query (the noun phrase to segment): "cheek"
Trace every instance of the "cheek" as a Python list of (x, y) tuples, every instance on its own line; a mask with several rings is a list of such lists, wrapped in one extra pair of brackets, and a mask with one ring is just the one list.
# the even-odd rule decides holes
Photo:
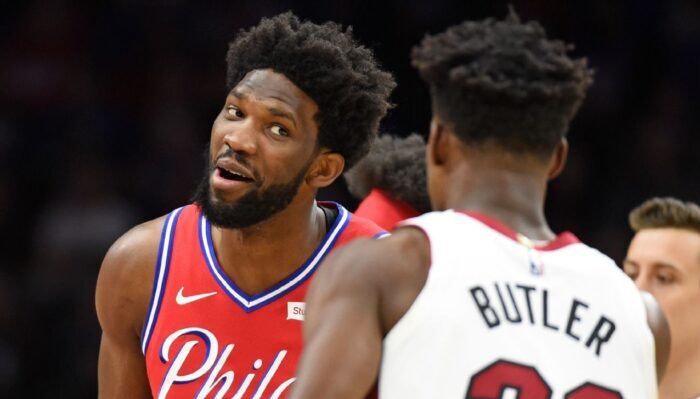
[(258, 156), (267, 160), (263, 166), (261, 163), (260, 167), (272, 184), (273, 183), (278, 184), (283, 183), (287, 183), (294, 178), (307, 169), (310, 161), (310, 156), (305, 149), (298, 149), (284, 148), (286, 149), (259, 148), (259, 152)]
[(659, 290), (655, 294), (663, 310), (670, 322), (677, 324), (682, 323), (684, 324), (690, 322), (697, 323), (700, 319), (698, 316), (698, 309), (700, 309), (700, 289), (693, 287), (678, 285)]
[(210, 137), (210, 140), (212, 148), (216, 148), (216, 144), (221, 144), (225, 135), (224, 130), (224, 122), (223, 118), (220, 113), (215, 119), (212, 125)]
[(696, 288), (693, 293), (686, 289), (668, 298), (665, 308), (662, 303), (662, 306), (671, 330), (672, 338), (672, 346), (682, 352), (690, 351), (690, 346), (698, 346), (698, 336), (700, 336), (700, 318), (698, 314), (700, 307), (700, 289)]

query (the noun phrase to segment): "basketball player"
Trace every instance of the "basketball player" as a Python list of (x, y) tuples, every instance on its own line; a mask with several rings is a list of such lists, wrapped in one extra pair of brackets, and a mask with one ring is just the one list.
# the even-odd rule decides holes
[(96, 306), (103, 331), (99, 364), (99, 395), (103, 398), (285, 398), (294, 376), (302, 345), (301, 324), (304, 317), (304, 297), (311, 277), (327, 252), (357, 236), (373, 236), (383, 231), (372, 222), (354, 217), (337, 203), (316, 204), (314, 197), (319, 188), (327, 186), (364, 154), (389, 106), (388, 97), (395, 85), (392, 75), (379, 69), (372, 52), (356, 43), (350, 32), (333, 23), (312, 24), (287, 13), (261, 21), (258, 25), (237, 35), (227, 54), (227, 80), (230, 91), (212, 127), (208, 165), (192, 204), (130, 230), (114, 244), (105, 257), (97, 285)]
[(427, 192), (425, 165), (425, 140), (419, 135), (415, 133), (404, 138), (386, 134), (379, 137), (375, 140), (369, 153), (352, 168), (343, 174), (350, 193), (362, 200), (354, 214), (372, 220), (385, 230), (391, 230), (402, 220), (417, 216), (430, 210), (430, 204)]
[[(651, 298), (647, 312), (640, 293), (612, 260), (577, 240), (571, 233), (553, 234), (543, 214), (547, 182), (562, 171), (568, 150), (565, 133), (592, 80), (585, 60), (568, 58), (566, 44), (548, 38), (537, 22), (522, 23), (513, 12), (503, 21), (464, 22), (422, 42), (412, 53), (413, 64), (430, 86), (433, 113), (427, 150), (428, 190), (435, 211), (408, 221), (390, 237), (372, 242), (361, 239), (329, 257), (310, 290), (305, 328), (306, 347), (292, 397), (296, 398), (361, 398), (379, 376), (379, 396), (383, 399), (406, 398), (526, 398), (531, 399), (656, 398), (655, 357), (662, 369), (667, 342), (662, 315)], [(659, 332), (657, 355), (651, 330)]]
[(645, 202), (631, 212), (629, 218), (631, 227), (636, 233), (630, 244), (624, 264), (624, 270), (634, 281), (639, 289), (647, 291), (654, 295), (667, 318), (672, 336), (671, 350), (667, 369), (659, 388), (661, 399), (677, 399), (700, 398), (700, 207), (693, 203), (680, 201), (673, 198), (654, 198)]

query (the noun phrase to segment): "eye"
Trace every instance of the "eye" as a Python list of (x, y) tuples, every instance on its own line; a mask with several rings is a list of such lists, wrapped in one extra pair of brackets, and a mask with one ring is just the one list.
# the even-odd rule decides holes
[(673, 283), (675, 279), (674, 280), (674, 276), (669, 273), (657, 273), (655, 276), (656, 280), (661, 284), (665, 284), (664, 285)]
[(226, 108), (226, 113), (234, 118), (239, 119), (244, 117), (244, 115), (240, 110), (240, 109), (233, 105), (227, 105)]
[(272, 134), (278, 136), (285, 137), (289, 135), (288, 131), (283, 127), (279, 125), (274, 125), (270, 127), (270, 130)]

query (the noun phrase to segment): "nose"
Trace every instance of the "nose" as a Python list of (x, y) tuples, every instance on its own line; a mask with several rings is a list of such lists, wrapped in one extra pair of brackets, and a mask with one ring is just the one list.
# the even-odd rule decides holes
[(638, 289), (644, 291), (651, 292), (650, 276), (649, 276), (645, 273), (640, 272), (634, 279), (634, 282)]
[(235, 152), (250, 155), (255, 155), (257, 151), (257, 142), (256, 144), (257, 134), (254, 124), (250, 121), (241, 121), (241, 122), (230, 125), (224, 137), (224, 143)]

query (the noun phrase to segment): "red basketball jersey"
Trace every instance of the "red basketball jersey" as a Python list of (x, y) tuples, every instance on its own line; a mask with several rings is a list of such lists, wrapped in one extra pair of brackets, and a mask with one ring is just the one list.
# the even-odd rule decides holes
[(357, 237), (381, 235), (383, 231), (371, 221), (354, 216), (339, 204), (325, 203), (325, 207), (337, 207), (338, 216), (321, 243), (302, 266), (281, 282), (256, 295), (247, 295), (230, 280), (219, 265), (211, 239), (211, 226), (198, 207), (191, 205), (173, 211), (166, 219), (162, 233), (150, 307), (142, 333), (142, 346), (152, 392), (155, 398), (283, 398), (289, 393), (302, 347), (302, 325), (306, 292), (316, 268), (327, 253)]
[(376, 188), (371, 190), (367, 197), (360, 203), (354, 213), (356, 215), (370, 220), (374, 222), (383, 229), (390, 230), (394, 229), (399, 222), (414, 217), (419, 216), (419, 212), (406, 203), (391, 197), (381, 190)]

